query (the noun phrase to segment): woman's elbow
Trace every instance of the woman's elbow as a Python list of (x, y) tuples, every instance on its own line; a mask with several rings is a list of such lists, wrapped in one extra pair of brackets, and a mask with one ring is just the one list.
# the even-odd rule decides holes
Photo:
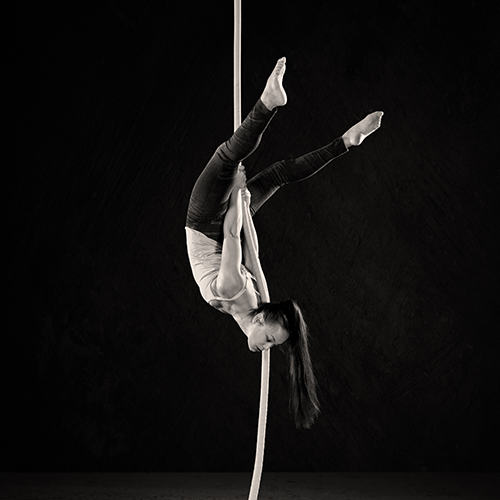
[(235, 240), (239, 240), (241, 235), (242, 225), (241, 221), (236, 217), (229, 217), (231, 218), (226, 217), (223, 228), (224, 232), (224, 238), (230, 238)]
[(229, 227), (224, 232), (224, 237), (227, 238), (237, 241), (240, 241), (241, 237), (241, 227), (236, 227), (238, 226), (234, 225)]

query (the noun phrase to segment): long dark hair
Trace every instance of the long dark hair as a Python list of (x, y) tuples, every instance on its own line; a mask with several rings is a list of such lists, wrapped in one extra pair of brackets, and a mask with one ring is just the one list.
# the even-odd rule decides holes
[(310, 428), (320, 412), (316, 390), (317, 384), (313, 371), (308, 344), (308, 328), (300, 308), (294, 300), (289, 299), (283, 302), (271, 303), (263, 303), (254, 311), (255, 315), (262, 312), (265, 322), (278, 323), (289, 333), (289, 338), (280, 347), (288, 357), (289, 365), (290, 399), (290, 411), (298, 428)]

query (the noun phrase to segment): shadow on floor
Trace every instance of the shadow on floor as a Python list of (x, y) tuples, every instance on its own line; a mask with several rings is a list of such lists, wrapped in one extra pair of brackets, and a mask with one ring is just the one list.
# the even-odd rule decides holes
[[(247, 498), (251, 479), (251, 473), (173, 473), (71, 474), (13, 474), (0, 474), (0, 499), (47, 500), (58, 499), (71, 500), (84, 498), (91, 500), (120, 499), (142, 500), (153, 499), (199, 500), (220, 499), (243, 500)], [(436, 500), (459, 499), (481, 500), (499, 498), (500, 486), (500, 474), (382, 473), (265, 473), (262, 479), (259, 499), (279, 500), (284, 499), (306, 500), (402, 499), (422, 500), (432, 498)]]

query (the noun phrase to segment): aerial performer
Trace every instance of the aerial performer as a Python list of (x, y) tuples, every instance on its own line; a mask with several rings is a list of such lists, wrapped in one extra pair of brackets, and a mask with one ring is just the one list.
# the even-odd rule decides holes
[[(187, 212), (186, 231), (188, 255), (194, 278), (205, 301), (220, 312), (230, 315), (246, 336), (248, 348), (255, 353), (279, 345), (288, 357), (290, 388), (290, 408), (297, 427), (310, 428), (320, 412), (316, 389), (317, 384), (314, 374), (308, 346), (308, 329), (299, 305), (292, 298), (281, 302), (261, 302), (252, 270), (252, 261), (243, 243), (242, 225), (246, 212), (253, 216), (278, 189), (288, 184), (306, 179), (319, 172), (333, 160), (348, 152), (350, 147), (359, 146), (364, 139), (380, 127), (383, 113), (379, 111), (369, 114), (340, 137), (323, 147), (295, 159), (278, 161), (247, 181), (245, 169), (241, 164), (258, 146), (264, 132), (279, 108), (287, 103), (287, 96), (283, 86), (283, 79), (286, 68), (286, 58), (279, 59), (268, 80), (261, 96), (248, 115), (230, 138), (219, 146), (198, 178), (192, 191)], [(252, 240), (257, 243), (257, 236), (253, 229)]]

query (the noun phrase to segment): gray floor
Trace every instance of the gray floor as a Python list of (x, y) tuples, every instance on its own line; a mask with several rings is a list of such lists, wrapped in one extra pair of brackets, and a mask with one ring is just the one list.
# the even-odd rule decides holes
[[(250, 473), (158, 473), (142, 474), (0, 474), (0, 499), (45, 500), (77, 500), (132, 499), (136, 500), (163, 499), (209, 500), (222, 499), (247, 499), (251, 477)], [(402, 499), (423, 500), (468, 499), (473, 500), (500, 499), (500, 474), (444, 474), (426, 473), (416, 474), (360, 473), (264, 473), (258, 499), (279, 500), (283, 499), (306, 500)]]

